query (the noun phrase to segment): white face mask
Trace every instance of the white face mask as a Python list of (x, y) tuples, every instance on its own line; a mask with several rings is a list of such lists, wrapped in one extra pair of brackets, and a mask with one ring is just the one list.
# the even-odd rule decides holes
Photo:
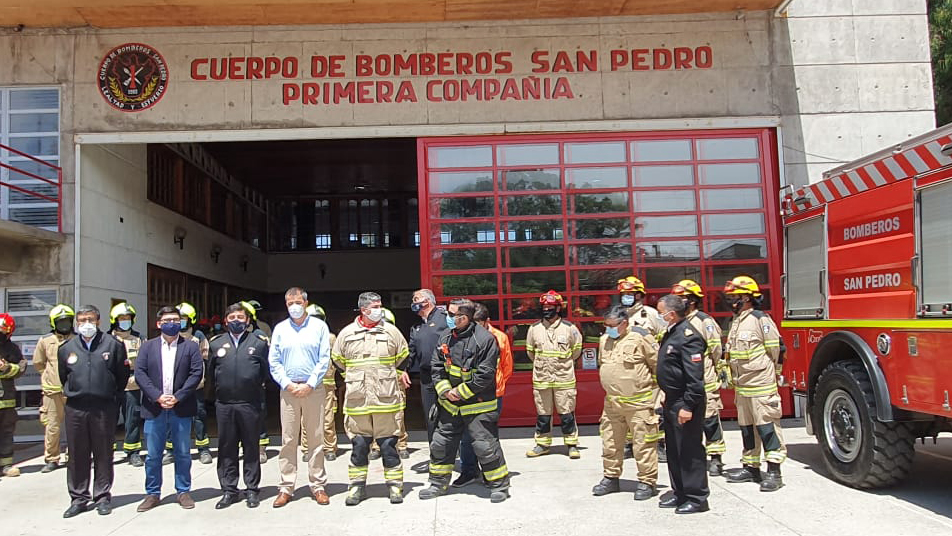
[(302, 318), (306, 313), (304, 306), (299, 304), (293, 304), (287, 307), (288, 311), (291, 318), (296, 320)]
[(372, 322), (378, 322), (384, 317), (384, 313), (382, 308), (373, 308), (368, 311), (367, 318)]
[(86, 338), (91, 338), (95, 335), (97, 331), (97, 327), (95, 324), (88, 322), (79, 325), (78, 330), (79, 334)]

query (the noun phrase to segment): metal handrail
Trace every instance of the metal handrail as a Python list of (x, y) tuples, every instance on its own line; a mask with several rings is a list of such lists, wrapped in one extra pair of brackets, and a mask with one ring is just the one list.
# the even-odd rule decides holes
[(62, 176), (62, 168), (6, 145), (0, 144), (0, 149), (27, 159), (56, 171), (57, 177), (56, 181), (51, 180), (41, 176), (17, 168), (12, 165), (0, 162), (0, 166), (18, 174), (55, 186), (57, 190), (56, 199), (38, 192), (31, 191), (20, 186), (6, 182), (0, 180), (0, 187), (6, 187), (24, 194), (57, 204), (57, 231), (62, 232)]

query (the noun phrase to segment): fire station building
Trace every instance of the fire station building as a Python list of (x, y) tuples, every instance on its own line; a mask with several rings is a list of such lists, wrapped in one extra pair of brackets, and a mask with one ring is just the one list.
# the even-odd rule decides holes
[[(683, 277), (698, 280), (707, 292), (705, 308), (725, 324), (730, 315), (717, 290), (733, 275), (750, 274), (766, 289), (767, 307), (779, 314), (782, 271), (778, 199), (782, 189), (818, 181), (828, 169), (935, 127), (926, 0), (722, 0), (667, 2), (640, 0), (254, 0), (237, 3), (220, 0), (35, 2), (8, 0), (0, 10), (0, 307), (15, 316), (25, 354), (50, 327), (46, 313), (55, 303), (110, 305), (127, 300), (138, 309), (137, 330), (148, 332), (158, 305), (188, 300), (209, 320), (236, 299), (260, 299), (270, 323), (284, 318), (283, 291), (301, 285), (325, 308), (334, 331), (353, 320), (358, 292), (379, 291), (405, 333), (416, 320), (408, 308), (413, 289), (431, 287), (441, 300), (464, 295), (488, 305), (494, 324), (512, 335), (517, 369), (507, 393), (505, 423), (528, 424), (535, 420), (524, 342), (527, 327), (539, 317), (538, 295), (552, 288), (567, 297), (567, 319), (580, 326), (587, 343), (579, 367), (579, 419), (591, 423), (602, 409), (594, 353), (602, 315), (617, 299), (616, 280), (635, 273), (647, 283), (649, 305)], [(22, 405), (38, 405), (38, 376), (20, 378)]]

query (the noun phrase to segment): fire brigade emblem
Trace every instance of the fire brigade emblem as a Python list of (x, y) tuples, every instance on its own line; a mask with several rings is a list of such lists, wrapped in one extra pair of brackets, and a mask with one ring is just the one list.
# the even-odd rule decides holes
[(884, 356), (889, 355), (891, 348), (891, 337), (885, 333), (880, 333), (877, 338), (877, 348), (880, 353)]
[(169, 76), (168, 67), (163, 57), (154, 49), (146, 44), (130, 43), (115, 48), (106, 55), (100, 64), (98, 72), (98, 82), (99, 92), (109, 104), (120, 111), (133, 112), (144, 110), (155, 105), (166, 92)]

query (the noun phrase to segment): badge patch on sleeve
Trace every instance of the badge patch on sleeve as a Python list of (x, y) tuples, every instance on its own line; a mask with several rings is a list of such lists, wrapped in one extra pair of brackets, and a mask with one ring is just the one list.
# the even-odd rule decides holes
[(691, 354), (691, 361), (694, 362), (701, 362), (702, 360), (702, 355), (700, 354)]
[(764, 335), (770, 334), (769, 333), (771, 329), (770, 326), (765, 324), (762, 327)]

